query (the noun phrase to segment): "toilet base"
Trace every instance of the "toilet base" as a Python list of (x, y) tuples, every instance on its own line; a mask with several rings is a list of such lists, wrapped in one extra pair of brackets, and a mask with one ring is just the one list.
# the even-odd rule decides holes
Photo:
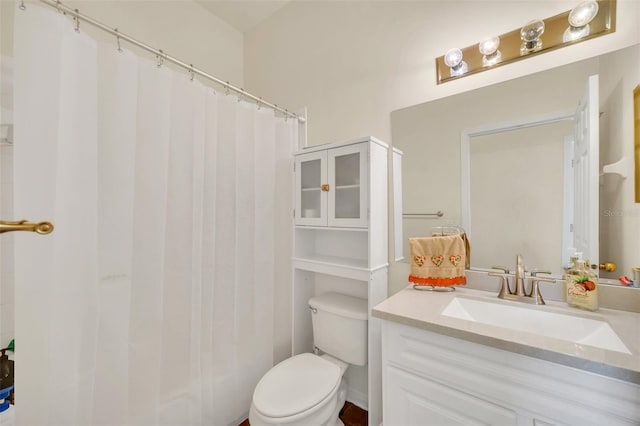
[(339, 387), (337, 395), (337, 402), (335, 411), (330, 419), (334, 419), (334, 426), (344, 426), (344, 424), (339, 417), (340, 412), (344, 406), (346, 401), (347, 388), (347, 384), (346, 379), (342, 377)]

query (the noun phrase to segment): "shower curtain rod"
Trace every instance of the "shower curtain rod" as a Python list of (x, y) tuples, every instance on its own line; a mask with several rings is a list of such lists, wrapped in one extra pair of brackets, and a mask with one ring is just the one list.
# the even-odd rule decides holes
[[(156, 49), (129, 36), (118, 31), (118, 28), (111, 28), (94, 19), (80, 13), (78, 9), (73, 9), (64, 5), (60, 1), (52, 0), (40, 0), (42, 3), (55, 8), (60, 12), (72, 15), (76, 23), (76, 30), (79, 31), (79, 22), (84, 21), (104, 31), (116, 36), (119, 48), (120, 39), (124, 40), (142, 49), (155, 55), (158, 59), (160, 64), (164, 61), (168, 61), (184, 68), (191, 73), (192, 76), (196, 74), (203, 77), (256, 102), (260, 106), (265, 106), (282, 113), (287, 117), (292, 117), (304, 124), (307, 118), (289, 111), (252, 94), (227, 82), (223, 81), (180, 60), (167, 54), (160, 49)], [(23, 0), (22, 0), (19, 7), (24, 10), (26, 7)]]

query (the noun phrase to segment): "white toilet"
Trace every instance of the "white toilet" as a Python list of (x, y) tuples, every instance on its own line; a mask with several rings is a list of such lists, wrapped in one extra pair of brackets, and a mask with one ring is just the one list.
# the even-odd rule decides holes
[(325, 354), (319, 355), (305, 353), (294, 356), (281, 362), (272, 368), (264, 375), (255, 388), (249, 419), (251, 426), (271, 426), (276, 425), (299, 426), (325, 426), (344, 425), (338, 417), (340, 410), (345, 403), (347, 386), (343, 376), (349, 364), (364, 366), (367, 362), (367, 300), (336, 293), (326, 293), (315, 297), (308, 301), (312, 314), (314, 346)]

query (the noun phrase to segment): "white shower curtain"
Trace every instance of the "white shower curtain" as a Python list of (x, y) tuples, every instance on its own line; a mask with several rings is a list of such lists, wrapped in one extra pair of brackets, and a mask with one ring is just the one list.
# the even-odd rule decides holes
[(15, 217), (52, 221), (56, 227), (52, 235), (16, 234), (16, 412), (18, 425), (236, 425), (248, 412), (254, 385), (274, 361), (274, 287), (276, 280), (291, 280), (287, 261), (291, 248), (291, 150), (296, 146), (297, 122), (275, 117), (273, 112), (222, 94), (189, 79), (188, 73), (174, 71), (111, 45), (103, 45), (75, 30), (69, 20), (56, 12), (30, 4), (26, 11), (15, 10)]

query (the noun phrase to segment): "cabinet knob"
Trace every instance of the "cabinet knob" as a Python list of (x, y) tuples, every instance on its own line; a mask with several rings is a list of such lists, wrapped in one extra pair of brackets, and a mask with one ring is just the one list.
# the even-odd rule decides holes
[(330, 188), (329, 184), (322, 184), (321, 186), (321, 190), (327, 192), (329, 192)]

